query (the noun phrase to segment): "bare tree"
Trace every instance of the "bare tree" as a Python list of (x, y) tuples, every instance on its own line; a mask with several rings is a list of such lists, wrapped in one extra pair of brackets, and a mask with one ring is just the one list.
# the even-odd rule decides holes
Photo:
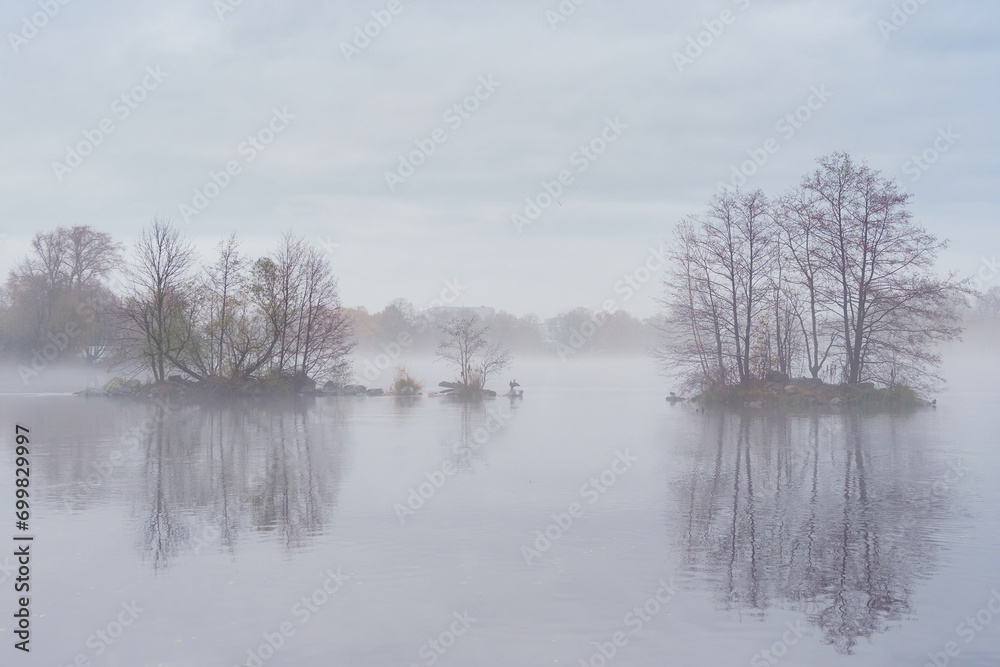
[(486, 335), (488, 329), (477, 316), (456, 317), (441, 327), (446, 337), (438, 346), (437, 356), (458, 366), (460, 382), (464, 387), (475, 390), (482, 389), (489, 378), (498, 374), (510, 366), (511, 359), (510, 352), (499, 343), (490, 344)]
[(790, 269), (785, 272), (784, 279), (789, 298), (788, 307), (798, 325), (806, 356), (806, 365), (813, 379), (817, 379), (837, 339), (837, 330), (835, 322), (831, 321), (825, 299), (829, 291), (827, 284), (830, 275), (824, 270), (825, 265), (819, 228), (821, 217), (813, 202), (801, 189), (796, 189), (782, 199), (778, 206), (775, 218), (779, 233), (783, 263)]
[(114, 241), (110, 234), (97, 231), (89, 226), (73, 226), (67, 230), (61, 229), (56, 232), (65, 236), (64, 264), (69, 286), (79, 288), (89, 286), (111, 273), (122, 261), (124, 246), (119, 242)]
[(864, 164), (856, 165), (848, 154), (839, 153), (820, 158), (817, 171), (803, 179), (802, 189), (813, 196), (820, 219), (819, 230), (826, 266), (835, 287), (827, 297), (837, 304), (842, 327), (844, 364), (848, 383), (855, 384), (870, 380), (893, 384), (904, 382), (916, 383), (932, 378), (939, 359), (931, 350), (936, 343), (956, 338), (961, 332), (957, 307), (972, 290), (952, 274), (941, 280), (932, 273), (938, 252), (947, 246), (914, 222), (907, 206), (911, 196), (899, 190), (898, 185)]
[(340, 303), (337, 285), (327, 256), (319, 248), (311, 247), (304, 252), (301, 267), (301, 298), (297, 311), (298, 315), (295, 330), (294, 367), (296, 375), (307, 377), (319, 374), (343, 377), (349, 365), (347, 356), (354, 344), (351, 323)]
[(666, 346), (657, 354), (665, 370), (677, 374), (684, 390), (703, 388), (706, 384), (727, 382), (727, 366), (725, 359), (721, 305), (718, 286), (710, 269), (705, 240), (701, 232), (702, 224), (697, 218), (687, 218), (674, 229), (674, 238), (669, 247), (669, 270), (665, 281), (666, 293), (659, 301), (666, 311), (659, 326)]
[(143, 231), (135, 247), (133, 261), (127, 271), (129, 283), (123, 306), (124, 312), (132, 327), (133, 335), (128, 338), (130, 345), (129, 354), (137, 354), (152, 372), (156, 382), (164, 382), (171, 365), (177, 366), (192, 376), (199, 379), (203, 376), (184, 363), (182, 356), (193, 335), (190, 320), (191, 315), (192, 289), (189, 273), (195, 258), (193, 248), (165, 218), (157, 217)]
[(208, 311), (207, 334), (211, 356), (207, 359), (206, 370), (215, 375), (226, 375), (231, 373), (232, 359), (230, 353), (236, 319), (235, 315), (247, 281), (246, 271), (248, 264), (239, 251), (239, 242), (235, 232), (218, 244), (218, 257), (216, 263), (205, 270), (204, 283), (208, 293)]
[(716, 196), (711, 203), (709, 212), (702, 222), (707, 258), (706, 267), (714, 279), (712, 283), (719, 288), (717, 295), (724, 305), (724, 310), (719, 310), (719, 321), (731, 345), (731, 355), (740, 385), (746, 385), (751, 381), (750, 352), (754, 323), (760, 310), (766, 305), (768, 276), (772, 259), (773, 241), (769, 228), (770, 218), (768, 201), (760, 190), (748, 193), (730, 192)]

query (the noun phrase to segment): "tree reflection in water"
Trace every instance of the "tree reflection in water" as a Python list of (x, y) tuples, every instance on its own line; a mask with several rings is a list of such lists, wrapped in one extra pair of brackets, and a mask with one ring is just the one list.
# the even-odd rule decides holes
[(217, 543), (209, 546), (235, 553), (241, 535), (253, 531), (273, 534), (290, 550), (302, 549), (325, 527), (335, 512), (343, 462), (344, 420), (334, 405), (319, 412), (309, 410), (305, 402), (264, 406), (241, 403), (183, 408), (167, 415), (162, 407), (156, 408), (152, 430), (144, 437), (141, 449), (144, 455), (143, 485), (136, 494), (138, 522), (141, 527), (140, 553), (157, 569), (167, 566), (173, 557), (205, 547), (208, 536)]
[(887, 630), (912, 612), (910, 599), (914, 582), (929, 575), (938, 559), (939, 541), (934, 539), (936, 527), (952, 513), (946, 494), (935, 494), (932, 484), (946, 473), (945, 463), (929, 456), (914, 416), (813, 415), (709, 413), (698, 442), (690, 453), (692, 465), (675, 486), (681, 511), (679, 530), (687, 573), (711, 587), (721, 607), (760, 616), (775, 605), (800, 611), (840, 653), (851, 654), (859, 640)]

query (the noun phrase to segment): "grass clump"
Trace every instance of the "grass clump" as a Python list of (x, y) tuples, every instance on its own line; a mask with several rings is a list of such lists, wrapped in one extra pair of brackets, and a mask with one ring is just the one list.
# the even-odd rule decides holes
[(411, 376), (405, 366), (397, 366), (395, 370), (394, 381), (392, 386), (392, 390), (397, 393), (419, 393), (423, 388), (423, 384)]

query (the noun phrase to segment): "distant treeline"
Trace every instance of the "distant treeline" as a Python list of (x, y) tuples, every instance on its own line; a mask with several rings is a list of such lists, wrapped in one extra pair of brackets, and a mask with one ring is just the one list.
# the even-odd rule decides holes
[(653, 350), (657, 339), (656, 319), (641, 320), (624, 311), (617, 311), (612, 315), (580, 307), (544, 320), (533, 314), (519, 317), (507, 312), (487, 308), (440, 307), (417, 311), (409, 301), (397, 299), (375, 314), (362, 308), (348, 309), (355, 326), (359, 350), (365, 353), (382, 352), (396, 344), (415, 354), (433, 354), (443, 338), (441, 329), (451, 318), (475, 315), (488, 327), (487, 336), (490, 342), (501, 343), (517, 355), (553, 355), (566, 358), (578, 354), (642, 354)]

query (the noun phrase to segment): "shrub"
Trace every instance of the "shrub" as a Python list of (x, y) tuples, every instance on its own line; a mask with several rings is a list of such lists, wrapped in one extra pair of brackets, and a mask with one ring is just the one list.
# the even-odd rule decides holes
[(412, 377), (404, 366), (397, 366), (395, 370), (394, 382), (392, 387), (394, 391), (399, 392), (405, 389), (409, 389), (415, 392), (421, 391), (424, 385)]

